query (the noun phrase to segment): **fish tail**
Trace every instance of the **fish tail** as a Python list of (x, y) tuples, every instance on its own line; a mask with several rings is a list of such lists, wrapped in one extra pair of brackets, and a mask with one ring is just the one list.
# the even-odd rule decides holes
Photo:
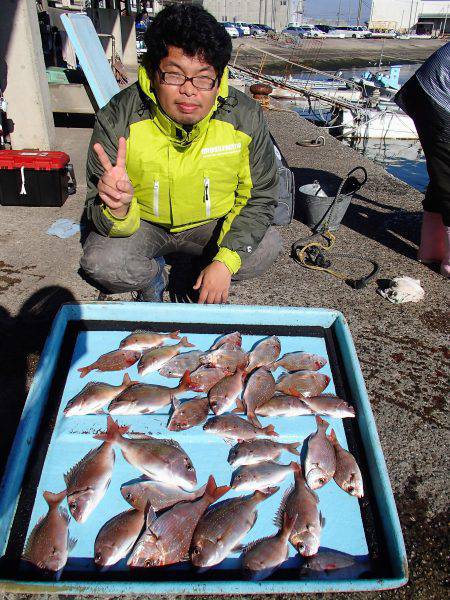
[(300, 456), (300, 452), (297, 449), (300, 443), (301, 442), (296, 442), (294, 443), (289, 443), (285, 444), (285, 449), (292, 454), (299, 456)]
[(231, 412), (236, 413), (241, 413), (245, 412), (245, 406), (243, 400), (238, 398), (237, 400), (236, 398), (236, 408)]
[(195, 347), (195, 344), (190, 343), (185, 335), (184, 337), (182, 337), (179, 343), (181, 346), (188, 347)]
[(326, 432), (327, 429), (329, 425), (329, 423), (320, 417), (321, 416), (316, 415), (316, 422), (318, 429), (322, 429)]
[(47, 503), (50, 508), (53, 507), (58, 506), (65, 498), (67, 494), (67, 490), (66, 489), (58, 493), (53, 493), (48, 491), (44, 491), (43, 496)]
[(257, 417), (254, 412), (247, 412), (247, 417), (248, 419), (255, 427), (262, 428), (262, 424), (261, 423)]
[(186, 370), (181, 379), (179, 384), (176, 388), (177, 393), (178, 392), (183, 392), (189, 390), (191, 385), (190, 372)]
[(113, 420), (111, 416), (108, 416), (107, 421), (107, 431), (104, 433), (100, 433), (94, 436), (95, 439), (97, 439), (112, 443), (117, 442), (121, 438), (123, 433), (125, 433), (129, 430), (129, 426), (120, 426)]
[(256, 500), (262, 501), (270, 497), (276, 493), (280, 488), (277, 486), (272, 486), (274, 487), (270, 487), (263, 490), (256, 490), (253, 495)]
[(186, 370), (185, 373), (184, 373), (181, 381), (184, 381), (187, 385), (189, 389), (194, 389), (195, 391), (195, 388), (191, 379), (191, 374), (189, 370)]
[(334, 429), (331, 429), (329, 436), (328, 434), (327, 436), (330, 442), (334, 445), (338, 444), (337, 436), (336, 435)]
[(95, 368), (91, 365), (77, 369), (80, 373), (80, 378), (83, 378)]
[(277, 369), (281, 365), (279, 361), (275, 361), (268, 365), (268, 369), (271, 371), (273, 371)]
[(294, 473), (295, 474), (301, 473), (301, 469), (300, 465), (296, 461), (292, 461), (289, 465)]
[(213, 475), (210, 475), (206, 487), (204, 495), (211, 499), (211, 503), (215, 501), (225, 494), (231, 489), (230, 486), (217, 486)]
[(132, 383), (130, 376), (129, 377), (128, 373), (125, 373), (123, 377), (122, 385), (127, 387), (131, 385)]
[(265, 434), (269, 436), (273, 436), (278, 437), (279, 434), (275, 431), (274, 426), (271, 424), (266, 427), (262, 428), (262, 430)]
[(180, 335), (180, 330), (176, 330), (178, 331), (171, 332), (166, 336), (172, 339), (180, 339), (179, 333)]

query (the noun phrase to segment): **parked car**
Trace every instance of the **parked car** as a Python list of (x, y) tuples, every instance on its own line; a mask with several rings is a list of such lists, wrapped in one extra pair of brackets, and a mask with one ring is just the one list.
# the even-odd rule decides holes
[(236, 26), (240, 27), (243, 31), (243, 35), (248, 36), (251, 34), (250, 27), (247, 23), (241, 22), (236, 22), (235, 25)]
[(325, 36), (324, 32), (314, 26), (315, 25), (304, 24), (300, 27), (305, 31), (305, 37), (325, 37)]
[(232, 39), (233, 38), (237, 38), (239, 37), (239, 33), (233, 23), (227, 22), (223, 22), (222, 24)]
[(267, 25), (263, 24), (256, 24), (256, 26), (264, 30), (266, 33), (273, 32), (275, 33), (275, 30), (271, 27)]
[(295, 26), (291, 26), (284, 29), (283, 29), (281, 33), (292, 37), (298, 37), (300, 38), (309, 37), (307, 32), (305, 30), (300, 27)]
[[(363, 26), (355, 26), (351, 29), (356, 33), (360, 33), (362, 37), (367, 38), (372, 37), (372, 33), (367, 27)], [(355, 35), (351, 37), (359, 37)]]
[(242, 27), (238, 24), (233, 22), (232, 24), (236, 29), (238, 31), (239, 37), (244, 37), (244, 31)]
[(250, 27), (250, 32), (252, 36), (257, 37), (262, 37), (266, 35), (267, 33), (264, 29), (257, 25), (253, 24), (251, 24)]

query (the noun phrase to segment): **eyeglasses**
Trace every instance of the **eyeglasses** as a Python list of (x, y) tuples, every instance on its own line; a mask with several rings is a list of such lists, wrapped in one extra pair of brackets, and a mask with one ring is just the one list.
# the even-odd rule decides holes
[(216, 82), (218, 78), (212, 78), (207, 76), (203, 76), (187, 77), (180, 73), (163, 72), (159, 68), (158, 71), (162, 82), (168, 85), (178, 86), (182, 86), (188, 81), (190, 81), (194, 87), (200, 90), (207, 91), (212, 90), (215, 86)]

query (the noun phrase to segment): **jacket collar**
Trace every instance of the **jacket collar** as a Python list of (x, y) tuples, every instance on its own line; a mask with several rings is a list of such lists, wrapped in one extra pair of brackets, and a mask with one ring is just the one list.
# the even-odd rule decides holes
[(220, 82), (219, 91), (213, 106), (208, 114), (188, 132), (180, 125), (175, 122), (164, 112), (160, 106), (146, 70), (143, 66), (139, 66), (138, 77), (139, 84), (144, 94), (151, 101), (152, 111), (155, 117), (155, 122), (159, 128), (171, 141), (175, 145), (182, 146), (186, 146), (199, 137), (205, 132), (213, 115), (217, 109), (219, 104), (219, 99), (226, 99), (228, 96), (228, 68), (225, 69)]

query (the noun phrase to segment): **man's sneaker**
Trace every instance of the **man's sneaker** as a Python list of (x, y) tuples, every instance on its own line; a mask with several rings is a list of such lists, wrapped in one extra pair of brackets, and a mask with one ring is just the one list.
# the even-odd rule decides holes
[(165, 261), (163, 257), (156, 257), (155, 260), (158, 266), (158, 271), (148, 288), (138, 291), (135, 300), (139, 302), (163, 302), (163, 294), (168, 282), (168, 276), (165, 270)]

